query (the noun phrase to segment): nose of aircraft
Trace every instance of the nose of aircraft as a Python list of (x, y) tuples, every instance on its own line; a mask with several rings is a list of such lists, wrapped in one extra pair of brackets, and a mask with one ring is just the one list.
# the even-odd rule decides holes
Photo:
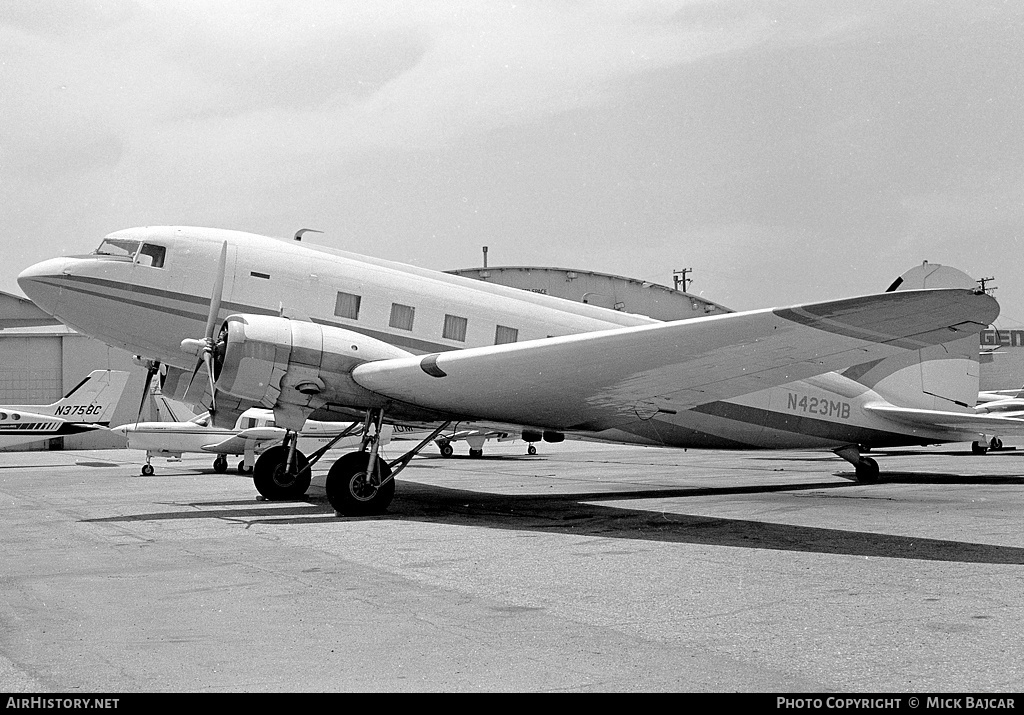
[(20, 287), (31, 300), (39, 307), (52, 315), (56, 313), (57, 306), (60, 293), (60, 285), (59, 281), (68, 264), (67, 258), (54, 258), (37, 263), (27, 268), (19, 274), (17, 280)]

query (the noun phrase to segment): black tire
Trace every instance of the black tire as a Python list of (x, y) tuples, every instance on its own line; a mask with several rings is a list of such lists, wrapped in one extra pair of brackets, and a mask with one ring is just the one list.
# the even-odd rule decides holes
[(979, 455), (985, 454), (988, 450), (987, 444), (983, 444), (975, 440), (972, 444), (972, 453)]
[(472, 449), (472, 447), (469, 451), (469, 456), (474, 458), (478, 458), (483, 457), (483, 449)]
[(440, 452), (443, 457), (451, 457), (454, 453), (454, 449), (449, 442), (441, 442), (443, 443), (438, 443), (438, 445)]
[(144, 464), (141, 469), (142, 476), (152, 476), (155, 471), (151, 464)]
[(532, 444), (531, 443), (528, 447), (527, 454), (532, 456), (537, 454), (537, 448)]
[(993, 437), (989, 443), (989, 448), (992, 450), (1000, 450), (1003, 448), (1003, 444), (1001, 440), (997, 437)]
[(861, 459), (859, 464), (856, 467), (856, 478), (859, 483), (868, 484), (873, 484), (878, 482), (879, 474), (879, 468), (877, 463), (873, 458), (866, 457)]
[[(329, 471), (325, 485), (328, 500), (337, 513), (347, 516), (367, 516), (381, 514), (385, 512), (393, 499), (395, 492), (395, 481), (390, 479), (380, 487), (374, 487), (366, 482), (369, 452), (353, 452), (343, 456), (336, 461)], [(383, 480), (391, 475), (391, 468), (378, 456), (377, 461), (377, 473)]]
[(228, 468), (228, 463), (226, 458), (222, 455), (216, 458), (213, 464), (213, 468), (215, 472), (220, 473), (225, 473)]
[(244, 460), (238, 462), (237, 469), (238, 473), (243, 475), (252, 473), (252, 468), (246, 468)]
[(297, 474), (285, 474), (287, 451), (282, 445), (267, 449), (257, 460), (253, 470), (253, 482), (258, 492), (268, 500), (277, 501), (281, 500), (300, 499), (306, 493), (311, 481), (311, 471), (308, 467), (308, 459), (300, 452), (296, 451), (296, 464)]

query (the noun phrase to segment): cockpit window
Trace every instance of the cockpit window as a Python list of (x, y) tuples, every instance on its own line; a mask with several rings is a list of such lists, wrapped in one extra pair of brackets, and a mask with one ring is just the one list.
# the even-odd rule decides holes
[(163, 268), (166, 255), (166, 247), (157, 244), (143, 243), (138, 240), (115, 238), (105, 238), (96, 250), (93, 255), (107, 256), (119, 259), (135, 261), (139, 264), (156, 268)]
[(133, 259), (139, 247), (141, 242), (137, 240), (108, 238), (105, 238), (95, 252), (96, 255), (101, 255), (122, 258)]
[(166, 247), (147, 243), (143, 244), (137, 255), (137, 263), (141, 265), (145, 265), (157, 268), (163, 268), (166, 251)]

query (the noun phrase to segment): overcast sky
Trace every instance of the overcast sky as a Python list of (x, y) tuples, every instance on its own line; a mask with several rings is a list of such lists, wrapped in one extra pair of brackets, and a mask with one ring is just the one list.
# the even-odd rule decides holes
[(690, 290), (734, 309), (769, 307), (882, 291), (901, 272), (924, 261), (958, 266), (977, 278), (994, 277), (1004, 326), (1024, 324), (1024, 283), (1018, 254), (1024, 223), (1024, 2), (722, 0), (665, 2), (338, 1), (4, 0), (0, 16), (0, 289), (20, 295), (15, 276), (35, 260), (92, 250), (106, 233), (129, 226), (170, 224), (214, 226), (287, 237), (303, 226), (324, 231), (305, 240), (437, 269), (480, 266), (485, 244), (490, 265), (546, 265), (603, 271), (672, 285), (672, 270), (692, 268)]

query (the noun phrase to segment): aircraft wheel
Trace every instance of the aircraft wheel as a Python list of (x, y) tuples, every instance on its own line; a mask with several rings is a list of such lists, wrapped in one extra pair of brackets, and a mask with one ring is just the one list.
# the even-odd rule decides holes
[(228, 463), (226, 458), (222, 455), (216, 458), (213, 464), (213, 468), (215, 472), (219, 473), (223, 473), (227, 471), (228, 467)]
[(244, 459), (238, 463), (237, 468), (238, 473), (243, 475), (252, 473), (252, 468), (246, 468)]
[(870, 484), (877, 483), (879, 475), (879, 468), (877, 463), (874, 459), (865, 457), (861, 459), (859, 464), (856, 465), (856, 478), (859, 483)]
[(142, 476), (152, 476), (155, 471), (151, 464), (144, 464), (141, 468), (141, 472)]
[[(367, 481), (367, 468), (369, 457), (368, 452), (353, 452), (343, 456), (336, 461), (329, 471), (325, 485), (328, 500), (337, 513), (349, 516), (364, 516), (381, 514), (385, 512), (393, 499), (395, 491), (395, 482), (391, 479), (378, 488)], [(380, 478), (385, 478), (391, 475), (391, 468), (378, 456), (377, 461), (377, 471)]]
[(439, 442), (438, 445), (440, 452), (443, 457), (451, 457), (454, 453), (454, 449), (449, 442), (445, 441), (446, 442)]
[(304, 495), (311, 482), (311, 471), (306, 468), (309, 460), (300, 452), (296, 451), (296, 468), (299, 472), (298, 476), (286, 473), (287, 451), (282, 445), (267, 449), (257, 460), (253, 470), (253, 482), (258, 492), (268, 500), (280, 500), (299, 499)]
[(475, 458), (479, 458), (483, 456), (483, 449), (472, 449), (472, 447), (469, 451), (469, 456)]
[(1003, 444), (1001, 440), (997, 437), (993, 437), (989, 444), (989, 448), (993, 450), (1000, 450), (1003, 448)]
[(537, 453), (537, 448), (532, 444), (530, 444), (527, 451), (528, 455), (536, 455)]
[(979, 455), (985, 454), (988, 450), (988, 446), (977, 441), (972, 442), (972, 453)]

